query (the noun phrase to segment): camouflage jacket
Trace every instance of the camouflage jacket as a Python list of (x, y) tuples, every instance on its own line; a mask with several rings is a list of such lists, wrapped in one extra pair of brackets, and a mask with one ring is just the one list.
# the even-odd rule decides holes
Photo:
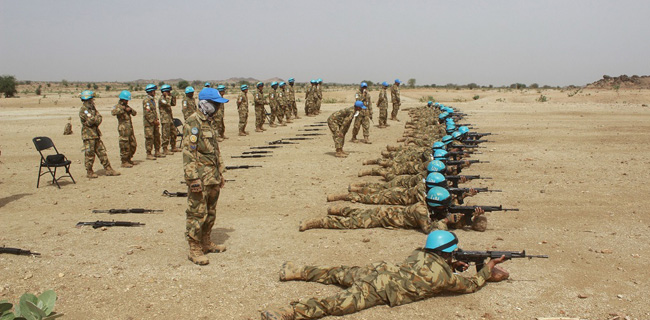
[(322, 100), (322, 88), (321, 84), (317, 84), (315, 87), (315, 98), (318, 100)]
[(287, 98), (289, 103), (295, 102), (295, 95), (294, 86), (292, 85), (288, 85), (287, 88), (286, 93), (287, 91)]
[(247, 93), (246, 93), (243, 91), (241, 91), (237, 99), (237, 105), (238, 109), (248, 109), (248, 100)]
[(80, 108), (79, 115), (82, 126), (82, 140), (86, 140), (97, 139), (101, 137), (101, 131), (99, 130), (99, 126), (102, 122), (102, 117), (100, 113), (96, 110), (94, 103), (90, 100), (84, 101), (82, 107)]
[[(137, 115), (136, 111), (128, 106), (128, 102), (121, 100), (113, 108), (111, 112), (112, 115), (117, 117), (118, 122), (118, 126), (127, 126), (132, 127), (131, 117)], [(129, 107), (130, 111), (126, 112), (126, 108)]]
[(152, 96), (148, 95), (143, 99), (143, 123), (145, 127), (155, 126), (158, 119), (158, 115), (157, 115), (155, 99)]
[(189, 117), (191, 115), (195, 112), (196, 112), (197, 108), (196, 102), (194, 98), (190, 98), (186, 96), (183, 98), (182, 105), (182, 110), (184, 118), (186, 121)]
[(308, 101), (314, 101), (316, 100), (315, 91), (315, 86), (313, 85), (306, 89), (305, 94), (305, 100)]
[(284, 106), (288, 105), (288, 102), (286, 98), (286, 90), (281, 87), (278, 87), (280, 88), (276, 91), (277, 95), (277, 101), (279, 106)]
[(372, 116), (372, 107), (370, 94), (369, 94), (367, 89), (360, 89), (356, 92), (355, 97), (356, 101), (362, 101), (367, 108), (367, 113)]
[(386, 108), (388, 107), (388, 103), (387, 96), (386, 88), (382, 87), (380, 90), (377, 103), (377, 107), (380, 108)]
[(184, 174), (186, 181), (200, 179), (204, 185), (211, 185), (220, 184), (224, 166), (221, 156), (217, 139), (217, 134), (211, 124), (212, 121), (208, 119), (202, 112), (196, 112), (186, 119), (183, 129), (183, 156)]
[(160, 120), (161, 123), (173, 123), (173, 117), (172, 106), (176, 106), (176, 99), (173, 95), (168, 96), (162, 95), (159, 100)]
[(269, 93), (268, 98), (269, 103), (268, 104), (272, 107), (277, 107), (279, 104), (277, 97), (277, 91), (278, 90), (274, 89)]
[(264, 106), (265, 104), (269, 104), (265, 101), (263, 90), (259, 90), (259, 89), (255, 92), (254, 97), (254, 102), (255, 106)]
[(340, 127), (350, 123), (353, 119), (354, 114), (355, 112), (355, 108), (353, 107), (349, 107), (337, 111), (332, 114), (328, 119), (328, 123), (332, 123), (336, 124)]
[(397, 84), (393, 84), (391, 88), (391, 100), (393, 104), (401, 105), (400, 92), (399, 86)]

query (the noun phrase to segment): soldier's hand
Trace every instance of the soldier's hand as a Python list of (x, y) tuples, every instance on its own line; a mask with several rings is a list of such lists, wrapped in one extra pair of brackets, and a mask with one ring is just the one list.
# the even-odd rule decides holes
[(502, 255), (500, 258), (492, 259), (489, 261), (488, 261), (487, 265), (491, 267), (489, 268), (494, 268), (496, 265), (501, 263), (505, 261), (506, 259), (505, 255)]
[(472, 188), (470, 188), (468, 193), (467, 196), (475, 196), (478, 192), (477, 193), (476, 189)]
[(474, 216), (479, 216), (485, 213), (484, 209), (480, 208), (482, 207), (478, 207), (476, 208), (475, 208), (474, 212)]
[(131, 112), (132, 110), (133, 109), (128, 106), (126, 106), (125, 111), (127, 112)]
[(223, 188), (225, 186), (226, 180), (222, 175), (221, 177), (221, 181), (219, 187), (219, 188)]
[(470, 266), (466, 263), (462, 261), (454, 261), (452, 264), (453, 269), (458, 271), (462, 272), (468, 269), (469, 267)]
[(466, 183), (468, 181), (466, 176), (461, 176), (459, 179), (459, 183)]
[(200, 179), (194, 179), (196, 180), (192, 180), (188, 181), (189, 188), (190, 192), (196, 193), (201, 192), (202, 192), (201, 181)]
[(157, 120), (153, 123), (157, 126), (159, 126), (160, 125), (160, 121), (158, 120)]

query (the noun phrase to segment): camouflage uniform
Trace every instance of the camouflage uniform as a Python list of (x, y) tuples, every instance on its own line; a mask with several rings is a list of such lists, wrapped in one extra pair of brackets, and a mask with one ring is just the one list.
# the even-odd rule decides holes
[(311, 87), (307, 88), (305, 95), (305, 114), (309, 116), (314, 115), (315, 113), (316, 96), (315, 91), (315, 85), (312, 84)]
[(328, 125), (332, 133), (335, 146), (337, 150), (343, 148), (345, 135), (349, 129), (351, 123), (355, 112), (355, 107), (349, 107), (335, 112), (329, 116), (328, 121)]
[(265, 120), (265, 110), (264, 106), (266, 103), (264, 96), (263, 90), (260, 86), (255, 93), (254, 97), (255, 113), (256, 119), (255, 124), (256, 122), (256, 130), (261, 131)]
[(157, 155), (159, 154), (159, 150), (161, 146), (160, 137), (160, 129), (158, 121), (158, 116), (156, 110), (156, 105), (155, 101), (153, 97), (147, 94), (143, 101), (143, 119), (145, 138), (145, 146), (147, 155), (151, 154), (153, 149)]
[(158, 101), (160, 114), (161, 132), (161, 148), (166, 151), (168, 146), (172, 149), (176, 149), (176, 134), (177, 134), (175, 126), (173, 124), (173, 117), (172, 106), (176, 106), (176, 98), (172, 95), (167, 96), (163, 93)]
[[(282, 87), (278, 87), (276, 91), (277, 96), (276, 97), (277, 102), (276, 113), (276, 119), (277, 117), (279, 123), (282, 124), (286, 123), (285, 122), (285, 115), (287, 111), (287, 107), (286, 92)], [(289, 116), (286, 116), (287, 120), (289, 120)]]
[(393, 108), (391, 112), (391, 119), (396, 120), (399, 109), (401, 105), (400, 89), (399, 88), (398, 84), (394, 83), (391, 88), (391, 99), (393, 107)]
[(214, 129), (215, 129), (217, 133), (219, 138), (223, 139), (227, 138), (225, 136), (225, 125), (224, 121), (225, 109), (225, 104), (219, 104), (214, 115), (214, 120), (213, 118), (212, 125)]
[(400, 187), (396, 187), (388, 189), (384, 189), (373, 193), (362, 193), (350, 192), (348, 195), (348, 201), (357, 202), (367, 204), (392, 205), (411, 205), (417, 203), (418, 201), (425, 202), (426, 188), (424, 181), (420, 180), (415, 187), (408, 188)]
[(137, 146), (132, 123), (131, 117), (136, 116), (137, 112), (131, 107), (129, 112), (125, 109), (129, 107), (127, 100), (120, 100), (117, 105), (114, 106), (111, 112), (112, 115), (117, 117), (118, 125), (120, 155), (122, 163), (132, 163), (131, 159), (135, 153)]
[(387, 126), (387, 114), (388, 104), (386, 88), (382, 86), (379, 93), (377, 104), (378, 110), (379, 108), (379, 117), (378, 121), (380, 127), (384, 127)]
[(190, 181), (200, 179), (202, 188), (202, 192), (188, 192), (188, 208), (186, 212), (186, 240), (201, 241), (205, 233), (211, 232), (216, 218), (216, 207), (220, 192), (220, 186), (224, 167), (217, 140), (217, 135), (208, 118), (201, 112), (196, 112), (188, 118), (183, 128), (184, 139), (183, 144), (183, 160), (185, 181)]
[(315, 88), (315, 93), (314, 91), (315, 97), (315, 99), (314, 110), (316, 114), (319, 114), (320, 112), (322, 101), (323, 96), (322, 95), (322, 87), (320, 83), (318, 83)]
[(352, 141), (356, 140), (356, 137), (362, 125), (363, 128), (363, 134), (365, 139), (368, 140), (369, 137), (370, 119), (372, 116), (372, 111), (371, 98), (369, 94), (367, 89), (359, 89), (355, 95), (356, 101), (362, 101), (367, 108), (360, 110), (359, 116), (355, 117), (354, 125), (352, 133)]
[(191, 98), (186, 95), (183, 99), (182, 104), (182, 110), (185, 122), (188, 119), (190, 115), (197, 111), (197, 107), (196, 102), (194, 98)]
[(96, 154), (102, 165), (107, 169), (111, 167), (106, 152), (104, 145), (101, 139), (101, 131), (99, 130), (99, 126), (102, 122), (102, 116), (95, 107), (93, 99), (84, 101), (79, 113), (82, 129), (81, 134), (84, 145), (85, 159), (85, 165), (86, 169), (89, 173), (93, 171), (93, 166)]
[(427, 234), (436, 229), (448, 230), (446, 224), (440, 220), (431, 218), (426, 204), (423, 200), (419, 202), (408, 206), (384, 206), (369, 208), (371, 209), (344, 207), (339, 215), (330, 215), (320, 218), (320, 228), (327, 229), (347, 229), (384, 228), (417, 229)]
[(362, 267), (351, 266), (327, 267), (306, 266), (300, 270), (302, 280), (327, 284), (337, 285), (346, 289), (336, 294), (325, 298), (314, 298), (292, 303), (295, 314), (295, 319), (316, 319), (331, 315), (340, 316), (353, 313), (379, 305), (388, 305), (392, 307), (430, 298), (442, 293), (472, 293), (484, 286), (492, 271), (487, 264), (473, 277), (465, 277), (455, 273), (451, 266), (440, 256), (422, 249), (416, 249), (402, 264), (395, 264), (384, 262), (375, 263)]
[(410, 188), (415, 186), (426, 178), (427, 172), (422, 172), (415, 175), (401, 175), (397, 176), (389, 182), (367, 183), (364, 184), (360, 193), (368, 193), (375, 192), (379, 191), (383, 189), (387, 189), (397, 187)]
[(243, 91), (241, 91), (238, 97), (237, 101), (237, 105), (239, 116), (239, 133), (242, 134), (246, 134), (245, 128), (246, 128), (248, 116), (248, 100), (247, 93)]
[(275, 123), (276, 117), (278, 121), (278, 122), (282, 123), (281, 119), (278, 116), (278, 106), (279, 108), (277, 97), (277, 91), (274, 87), (273, 90), (269, 93), (268, 98), (271, 111), (271, 113), (269, 125), (271, 126), (275, 126), (274, 121)]
[(288, 86), (287, 91), (287, 98), (289, 106), (289, 110), (290, 114), (293, 114), (293, 118), (299, 119), (298, 114), (297, 107), (295, 99), (295, 95), (294, 86), (291, 82)]

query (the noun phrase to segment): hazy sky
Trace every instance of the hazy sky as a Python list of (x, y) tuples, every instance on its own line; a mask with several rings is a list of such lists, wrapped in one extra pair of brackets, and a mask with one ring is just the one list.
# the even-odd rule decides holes
[(298, 82), (320, 77), (326, 82), (388, 81), (415, 78), (418, 84), (477, 83), (481, 85), (506, 85), (517, 82), (556, 85), (583, 85), (599, 79), (604, 75), (650, 75), (650, 0), (584, 1), (569, 0), (507, 1), (498, 0), (472, 1), (413, 1), (403, 0), (381, 1), (255, 1), (124, 1), (0, 0), (0, 74), (15, 75), (19, 80), (120, 81), (181, 78), (192, 80), (216, 80), (234, 77), (251, 77), (259, 79), (295, 77)]

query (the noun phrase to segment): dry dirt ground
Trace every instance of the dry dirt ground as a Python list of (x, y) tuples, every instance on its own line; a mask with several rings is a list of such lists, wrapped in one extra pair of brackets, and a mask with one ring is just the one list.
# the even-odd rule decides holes
[[(15, 302), (22, 293), (54, 289), (59, 297), (55, 311), (66, 313), (66, 319), (258, 319), (260, 309), (285, 305), (294, 299), (330, 295), (341, 289), (314, 283), (278, 281), (278, 270), (285, 260), (318, 265), (362, 265), (378, 261), (400, 262), (415, 248), (424, 245), (425, 235), (413, 230), (313, 230), (298, 233), (299, 221), (326, 214), (326, 194), (345, 192), (349, 182), (379, 181), (377, 177), (357, 178), (363, 160), (378, 157), (381, 150), (402, 134), (404, 122), (390, 121), (391, 127), (382, 130), (372, 126), (371, 145), (346, 143), (349, 158), (335, 159), (330, 135), (273, 150), (273, 157), (260, 159), (236, 159), (230, 157), (275, 139), (295, 136), (305, 125), (325, 120), (334, 111), (352, 104), (354, 91), (330, 91), (323, 95), (339, 102), (323, 105), (323, 113), (315, 118), (304, 117), (290, 125), (255, 134), (252, 113), (249, 119), (250, 137), (237, 137), (235, 103), (227, 104), (226, 121), (228, 140), (220, 144), (226, 165), (255, 164), (264, 168), (228, 171), (225, 178), (236, 179), (222, 190), (213, 238), (229, 247), (226, 253), (209, 255), (211, 264), (202, 268), (187, 261), (187, 245), (183, 236), (186, 199), (161, 197), (162, 190), (184, 191), (181, 154), (154, 161), (145, 161), (140, 98), (131, 102), (139, 113), (134, 120), (138, 148), (135, 168), (120, 169), (116, 119), (110, 115), (117, 91), (96, 100), (104, 119), (101, 129), (112, 165), (123, 174), (118, 177), (105, 177), (98, 160), (95, 164), (99, 179), (85, 179), (78, 113), (80, 102), (71, 95), (40, 100), (35, 97), (0, 100), (0, 245), (25, 248), (42, 253), (40, 257), (0, 255), (0, 298)], [(520, 212), (490, 213), (487, 232), (458, 231), (463, 249), (527, 250), (530, 254), (549, 254), (549, 259), (507, 261), (504, 265), (511, 273), (511, 281), (490, 284), (475, 294), (442, 296), (394, 308), (380, 306), (351, 315), (346, 319), (532, 319), (540, 317), (565, 317), (587, 319), (650, 318), (649, 284), (649, 201), (650, 109), (641, 105), (650, 101), (650, 91), (566, 91), (552, 90), (538, 91), (403, 89), (404, 108), (423, 105), (419, 98), (430, 95), (471, 115), (466, 119), (481, 131), (497, 133), (479, 158), (491, 163), (474, 165), (464, 173), (490, 176), (495, 179), (469, 182), (466, 186), (488, 186), (505, 192), (477, 195), (467, 203), (521, 208)], [(39, 157), (30, 139), (42, 135), (52, 137), (57, 147), (73, 161), (72, 172), (78, 183), (64, 182), (60, 190), (48, 183), (46, 175), (40, 188), (35, 188)], [(77, 222), (101, 219), (146, 222), (144, 227), (106, 229), (74, 228)], [(163, 214), (127, 215), (92, 214), (91, 209), (134, 208), (165, 209)], [(61, 135), (68, 116), (73, 118), (74, 136)], [(548, 98), (547, 102), (536, 101), (542, 94)], [(407, 120), (407, 113), (400, 112), (400, 119)], [(182, 116), (178, 106), (174, 115)], [(376, 102), (377, 90), (371, 92)]]

